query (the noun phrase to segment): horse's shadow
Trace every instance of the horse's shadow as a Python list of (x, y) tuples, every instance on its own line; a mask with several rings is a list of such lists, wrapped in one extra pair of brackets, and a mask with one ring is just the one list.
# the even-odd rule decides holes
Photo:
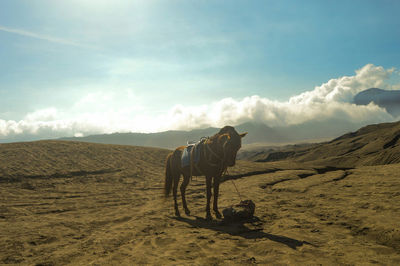
[(245, 223), (256, 224), (260, 224), (260, 220), (257, 216), (249, 220), (240, 221), (236, 222), (230, 222), (211, 220), (211, 221), (200, 217), (194, 216), (196, 219), (192, 219), (183, 217), (170, 217), (178, 221), (184, 222), (196, 228), (203, 228), (229, 234), (229, 235), (242, 237), (248, 239), (260, 239), (264, 238), (280, 243), (284, 244), (289, 247), (293, 249), (300, 247), (304, 244), (313, 245), (306, 241), (302, 241), (295, 239), (279, 235), (272, 234), (263, 232), (261, 228), (252, 229), (246, 226)]

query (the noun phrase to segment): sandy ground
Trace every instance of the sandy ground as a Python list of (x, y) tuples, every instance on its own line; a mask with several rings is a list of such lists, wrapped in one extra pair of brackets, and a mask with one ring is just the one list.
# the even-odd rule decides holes
[[(400, 164), (361, 167), (353, 169), (336, 169), (307, 167), (297, 164), (240, 162), (230, 171), (231, 175), (243, 174), (248, 175), (234, 180), (243, 199), (252, 199), (256, 205), (255, 219), (242, 223), (226, 224), (219, 220), (205, 221), (205, 191), (204, 178), (194, 177), (188, 188), (187, 197), (192, 216), (174, 217), (172, 197), (165, 199), (162, 194), (164, 175), (163, 159), (167, 150), (133, 150), (136, 159), (122, 165), (119, 159), (117, 169), (108, 160), (107, 171), (97, 172), (85, 163), (85, 171), (41, 176), (28, 177), (21, 174), (3, 180), (0, 184), (0, 264), (45, 265), (130, 265), (135, 264), (170, 265), (241, 265), (250, 264), (299, 265), (331, 264), (364, 265), (372, 264), (387, 265), (400, 265), (400, 205)], [(230, 179), (221, 185), (220, 209), (241, 201)], [(148, 161), (150, 165), (140, 164), (142, 168), (135, 168), (135, 161), (141, 158), (142, 162)], [(13, 173), (9, 165), (2, 168), (3, 173)], [(122, 148), (107, 152), (115, 157)], [(129, 154), (129, 149), (123, 152)]]

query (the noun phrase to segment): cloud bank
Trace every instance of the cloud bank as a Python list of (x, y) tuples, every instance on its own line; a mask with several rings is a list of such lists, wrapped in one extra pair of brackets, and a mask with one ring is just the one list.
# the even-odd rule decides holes
[[(325, 83), (311, 90), (292, 97), (286, 101), (274, 101), (257, 95), (245, 97), (240, 99), (225, 98), (207, 105), (195, 106), (176, 105), (161, 115), (148, 115), (144, 109), (139, 106), (133, 106), (131, 101), (115, 104), (118, 99), (117, 95), (100, 93), (87, 95), (68, 110), (58, 110), (52, 107), (30, 113), (19, 121), (0, 119), (0, 140), (52, 138), (66, 136), (80, 136), (99, 133), (126, 132), (152, 132), (173, 129), (187, 130), (211, 126), (221, 127), (227, 124), (234, 125), (249, 122), (263, 123), (271, 127), (283, 127), (312, 122), (322, 122), (327, 123), (331, 121), (340, 125), (339, 121), (343, 121), (344, 126), (350, 123), (361, 125), (392, 121), (400, 118), (393, 117), (383, 109), (372, 103), (365, 106), (359, 106), (352, 103), (353, 97), (361, 91), (374, 87), (391, 90), (399, 88), (399, 84), (391, 84), (387, 81), (393, 75), (399, 75), (398, 71), (368, 64), (360, 69), (355, 71), (355, 75), (332, 79)], [(348, 132), (349, 128), (343, 128), (343, 132)]]
[(287, 102), (275, 101), (255, 95), (238, 100), (230, 98), (223, 99), (210, 105), (195, 107), (175, 106), (168, 114), (165, 118), (172, 127), (180, 129), (189, 129), (198, 127), (211, 126), (221, 127), (226, 124), (238, 124), (250, 121), (264, 123), (272, 127), (296, 125), (311, 121), (342, 120), (347, 122), (362, 123), (370, 123), (387, 121), (391, 121), (395, 119), (383, 109), (372, 103), (366, 106), (358, 106), (352, 103), (354, 95), (366, 89), (374, 87), (385, 89), (396, 89), (398, 85), (391, 85), (386, 82), (395, 71), (394, 69), (385, 70), (383, 67), (369, 64), (356, 71), (355, 76), (346, 76), (331, 80), (311, 90), (292, 97)]

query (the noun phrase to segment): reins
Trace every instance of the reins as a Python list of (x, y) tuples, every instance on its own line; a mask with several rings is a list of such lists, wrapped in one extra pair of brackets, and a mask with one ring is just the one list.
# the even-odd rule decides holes
[[(230, 179), (235, 188), (238, 195), (240, 199), (241, 202), (242, 200), (241, 195), (236, 185), (233, 180), (234, 179)], [(223, 175), (224, 177), (228, 175), (225, 175), (228, 173), (229, 176), (230, 174), (229, 175), (227, 167)]]

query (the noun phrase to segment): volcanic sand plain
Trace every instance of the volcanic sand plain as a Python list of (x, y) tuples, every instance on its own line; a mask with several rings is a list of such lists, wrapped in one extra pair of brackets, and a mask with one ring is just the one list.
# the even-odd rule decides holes
[[(229, 265), (264, 264), (282, 265), (293, 264), (400, 265), (400, 164), (345, 167), (335, 167), (291, 160), (272, 162), (238, 161), (235, 167), (231, 168), (220, 189), (220, 212), (225, 207), (239, 203), (240, 199), (251, 199), (256, 205), (255, 217), (251, 220), (238, 223), (227, 223), (216, 219), (209, 221), (205, 220), (205, 177), (194, 177), (187, 189), (187, 199), (192, 216), (175, 217), (172, 198), (165, 198), (163, 194), (164, 164), (168, 150), (151, 148), (58, 141), (41, 141), (35, 142), (0, 144), (0, 264), (37, 265)], [(236, 191), (233, 182), (237, 185), (240, 195)]]

